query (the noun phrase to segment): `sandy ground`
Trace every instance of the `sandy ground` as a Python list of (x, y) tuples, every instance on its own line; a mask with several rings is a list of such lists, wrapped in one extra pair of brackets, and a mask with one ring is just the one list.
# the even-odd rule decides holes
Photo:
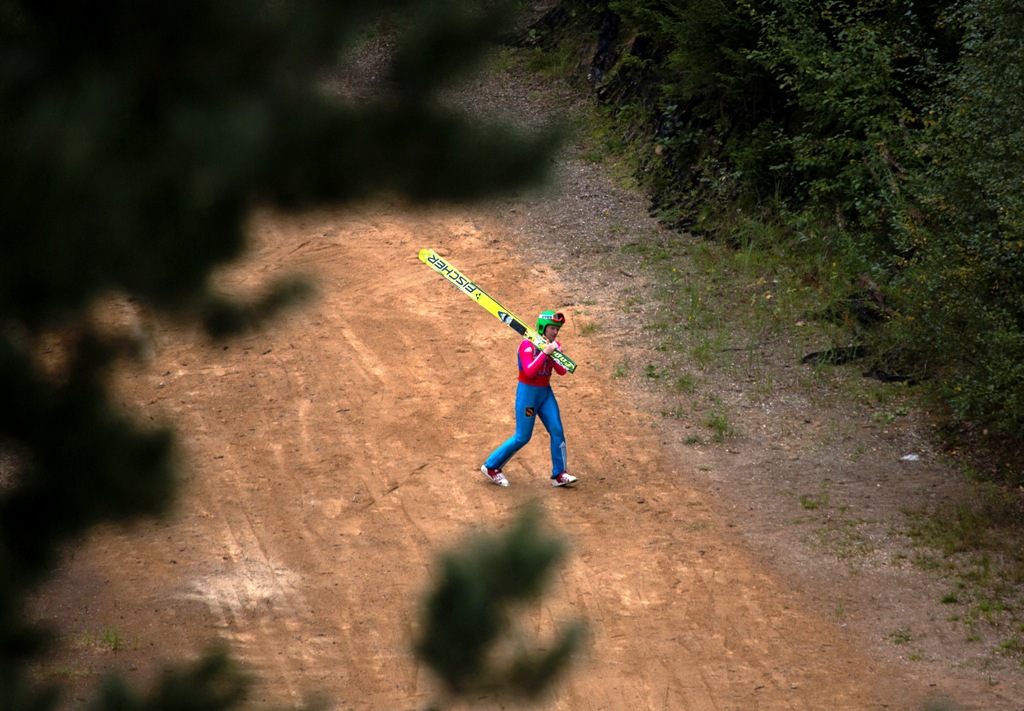
[[(115, 669), (144, 686), (165, 661), (195, 657), (219, 639), (259, 678), (251, 700), (258, 706), (293, 705), (320, 694), (338, 709), (422, 709), (436, 696), (435, 682), (411, 654), (422, 596), (436, 576), (437, 556), (477, 530), (502, 528), (530, 503), (539, 503), (551, 528), (568, 543), (570, 552), (540, 607), (526, 611), (526, 628), (542, 641), (577, 617), (590, 625), (587, 648), (544, 709), (920, 709), (928, 699), (952, 699), (964, 710), (1024, 710), (1024, 678), (1012, 662), (994, 664), (984, 640), (974, 642), (938, 600), (949, 585), (910, 566), (899, 527), (903, 510), (956, 496), (956, 479), (930, 450), (926, 424), (906, 418), (880, 429), (863, 409), (836, 410), (836, 398), (817, 397), (800, 374), (797, 345), (768, 343), (754, 353), (773, 378), (770, 392), (751, 393), (758, 383), (700, 372), (701, 391), (669, 401), (642, 373), (669, 365), (641, 326), (650, 286), (619, 246), (657, 229), (642, 198), (615, 185), (602, 170), (569, 151), (560, 162), (554, 191), (469, 208), (413, 213), (388, 205), (287, 217), (263, 213), (254, 222), (251, 254), (221, 278), (225, 290), (245, 294), (283, 273), (306, 273), (317, 287), (318, 298), (257, 335), (221, 345), (177, 324), (152, 325), (153, 360), (120, 374), (115, 384), (126, 411), (180, 431), (184, 485), (173, 519), (94, 533), (70, 554), (32, 609), (63, 633), (63, 642), (39, 672), (69, 684), (69, 705), (80, 706), (102, 674)], [(493, 486), (477, 471), (485, 456), (512, 432), (517, 337), (416, 259), (419, 248), (434, 247), (525, 319), (552, 307), (572, 315), (561, 339), (580, 369), (554, 382), (568, 436), (570, 469), (581, 481), (569, 490), (550, 487), (547, 436), (542, 429), (506, 469), (510, 488)], [(531, 88), (494, 81), (467, 89), (474, 97), (525, 115), (546, 110)], [(725, 444), (710, 443), (697, 415), (708, 389), (729, 409), (736, 432)], [(852, 560), (841, 554), (852, 530), (865, 551)], [(831, 504), (809, 512), (797, 498), (826, 494)], [(843, 372), (816, 381), (824, 388), (842, 389)], [(120, 305), (110, 318), (139, 321), (129, 305)], [(500, 708), (495, 699), (479, 698), (471, 708)], [(922, 456), (914, 467), (901, 462), (910, 451)]]
[[(259, 335), (220, 345), (168, 324), (154, 331), (154, 361), (119, 379), (124, 408), (156, 422), (173, 422), (181, 433), (186, 482), (174, 520), (97, 533), (73, 555), (38, 605), (39, 615), (64, 629), (66, 643), (48, 669), (69, 678), (79, 698), (104, 670), (119, 669), (142, 684), (163, 660), (194, 655), (219, 638), (260, 678), (253, 699), (258, 704), (293, 704), (320, 693), (341, 709), (422, 709), (437, 689), (410, 652), (422, 593), (435, 577), (436, 556), (476, 528), (500, 528), (531, 501), (541, 504), (551, 527), (570, 544), (570, 554), (541, 606), (527, 612), (528, 628), (543, 640), (570, 619), (585, 618), (591, 634), (585, 653), (543, 709), (914, 709), (925, 699), (947, 695), (974, 709), (1018, 708), (1010, 681), (997, 685), (954, 669), (894, 663), (857, 639), (744, 540), (743, 523), (697, 478), (696, 456), (672, 447), (612, 373), (621, 356), (611, 331), (562, 340), (580, 369), (555, 383), (570, 442), (570, 469), (581, 481), (569, 490), (549, 486), (547, 436), (541, 431), (507, 468), (510, 488), (493, 487), (477, 470), (487, 453), (512, 432), (516, 336), (418, 261), (417, 249), (432, 245), (521, 315), (569, 302), (555, 271), (526, 262), (507, 246), (522, 238), (483, 214), (451, 212), (410, 216), (383, 208), (257, 220), (252, 255), (222, 279), (225, 287), (241, 294), (284, 272), (302, 271), (318, 284), (318, 299)], [(101, 638), (114, 630), (118, 649)]]

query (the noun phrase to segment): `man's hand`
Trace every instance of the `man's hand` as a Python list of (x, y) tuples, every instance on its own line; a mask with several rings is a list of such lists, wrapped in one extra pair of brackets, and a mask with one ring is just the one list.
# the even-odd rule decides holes
[(545, 354), (549, 356), (553, 353), (560, 348), (560, 344), (556, 341), (550, 342), (544, 345), (543, 349), (542, 349)]

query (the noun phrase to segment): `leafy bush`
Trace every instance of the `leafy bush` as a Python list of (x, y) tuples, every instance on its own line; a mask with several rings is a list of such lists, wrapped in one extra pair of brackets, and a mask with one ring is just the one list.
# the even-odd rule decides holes
[[(670, 224), (740, 243), (739, 230), (755, 219), (769, 224), (772, 241), (763, 246), (796, 261), (831, 265), (843, 274), (829, 281), (828, 303), (849, 305), (850, 311), (830, 317), (862, 327), (854, 334), (887, 351), (888, 362), (932, 379), (956, 421), (1024, 439), (1024, 302), (1019, 285), (1024, 277), (1024, 183), (1024, 17), (1012, 0), (924, 0), (912, 3), (866, 0), (731, 0), (711, 4), (692, 0), (609, 0), (609, 6), (623, 18), (623, 60), (608, 73), (597, 94), (630, 110), (616, 112), (622, 136), (641, 134), (634, 148), (660, 217)], [(884, 317), (865, 324), (856, 308), (870, 282), (873, 299), (886, 301)]]
[[(609, 4), (625, 18), (635, 37), (628, 57), (636, 55), (639, 47), (655, 65), (639, 76), (635, 71), (611, 73), (609, 86), (647, 80), (656, 86), (658, 100), (648, 102), (647, 124), (658, 140), (657, 163), (649, 172), (666, 221), (693, 227), (720, 209), (750, 195), (763, 196), (763, 185), (773, 183), (774, 177), (754, 161), (738, 165), (729, 157), (743, 151), (747, 136), (758, 131), (763, 121), (771, 125), (776, 110), (782, 103), (775, 81), (747, 55), (757, 47), (758, 30), (742, 7), (735, 2), (713, 3), (685, 0), (668, 7), (656, 0), (614, 0)], [(633, 95), (642, 90), (631, 90), (603, 91), (603, 95)], [(772, 135), (771, 129), (761, 129), (761, 135)]]
[(936, 376), (956, 420), (990, 428), (994, 433), (1024, 438), (1024, 302), (1020, 285), (1024, 276), (1024, 68), (1020, 60), (1024, 47), (1024, 19), (1015, 3), (1004, 0), (971, 0), (946, 20), (962, 31), (962, 54), (957, 68), (927, 114), (927, 132), (918, 150), (930, 160), (915, 182), (922, 212), (915, 229), (901, 246), (906, 264), (897, 283), (901, 318), (892, 326)]

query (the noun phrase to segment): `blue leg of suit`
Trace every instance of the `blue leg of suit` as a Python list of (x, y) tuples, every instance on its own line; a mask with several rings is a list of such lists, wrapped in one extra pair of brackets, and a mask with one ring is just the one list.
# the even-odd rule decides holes
[(566, 463), (566, 443), (557, 400), (550, 386), (534, 386), (523, 383), (518, 383), (515, 408), (516, 418), (516, 433), (490, 455), (485, 464), (488, 468), (501, 469), (531, 439), (536, 419), (540, 418), (551, 438), (552, 478), (567, 470)]

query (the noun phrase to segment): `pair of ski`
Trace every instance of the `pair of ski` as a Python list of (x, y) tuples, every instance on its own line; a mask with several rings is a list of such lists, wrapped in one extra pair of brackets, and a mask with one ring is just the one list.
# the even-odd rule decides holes
[[(544, 337), (513, 314), (485, 292), (481, 288), (445, 259), (436, 254), (432, 249), (421, 249), (418, 258), (443, 277), (514, 331), (530, 341), (539, 348), (543, 348), (548, 342)], [(560, 351), (557, 350), (550, 356), (570, 373), (575, 371), (577, 364)]]

